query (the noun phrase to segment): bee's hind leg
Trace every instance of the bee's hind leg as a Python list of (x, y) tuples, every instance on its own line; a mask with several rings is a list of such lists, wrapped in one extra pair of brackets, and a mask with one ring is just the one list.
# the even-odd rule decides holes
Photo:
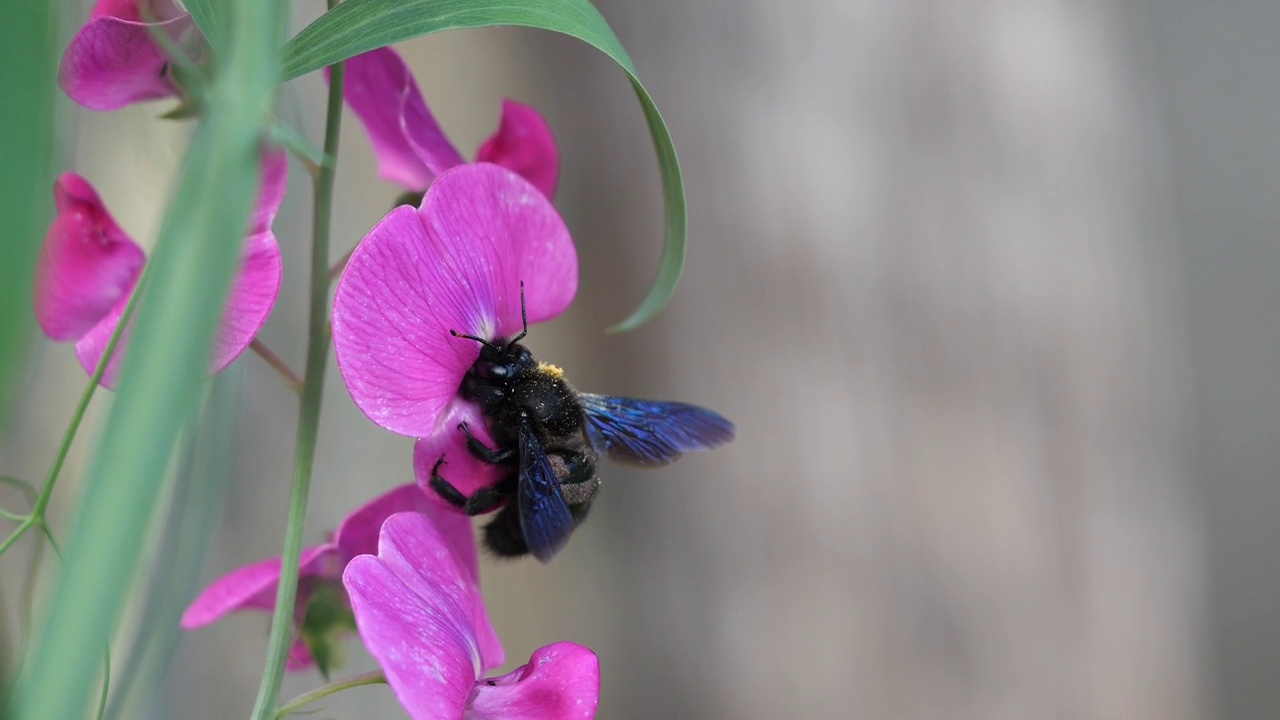
[(439, 471), (441, 466), (445, 463), (443, 454), (433, 466), (429, 483), (432, 489), (446, 502), (458, 509), (465, 509), (469, 499), (442, 476)]
[(444, 463), (443, 457), (433, 466), (429, 485), (441, 498), (454, 507), (464, 511), (469, 516), (484, 514), (494, 509), (515, 492), (515, 476), (505, 477), (494, 484), (477, 489), (470, 497), (465, 496), (438, 472)]

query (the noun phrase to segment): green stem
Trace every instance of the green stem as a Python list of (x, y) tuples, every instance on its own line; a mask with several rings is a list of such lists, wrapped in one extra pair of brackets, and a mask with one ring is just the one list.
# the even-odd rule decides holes
[(325, 685), (321, 687), (303, 694), (277, 708), (273, 716), (274, 720), (278, 720), (312, 703), (341, 691), (357, 687), (375, 684), (386, 684), (385, 674), (380, 670), (361, 674)]
[(0, 555), (4, 554), (22, 535), (34, 526), (44, 522), (44, 514), (51, 498), (54, 487), (94, 394), (137, 305), (138, 300), (143, 293), (148, 276), (145, 269), (124, 312), (83, 392), (64, 433), (58, 449), (29, 515), (0, 546)]
[(328, 318), (330, 221), (342, 107), (343, 65), (332, 65), (329, 89), (323, 153), (332, 161), (322, 166), (315, 183), (308, 347), (303, 389), (300, 405), (293, 476), (283, 554), (282, 569), (272, 621), (267, 662), (252, 716), (253, 720), (267, 720), (272, 717), (277, 700), (287, 654), (294, 635), (294, 617), (302, 539), (317, 438), (325, 369), (327, 362), (330, 337)]

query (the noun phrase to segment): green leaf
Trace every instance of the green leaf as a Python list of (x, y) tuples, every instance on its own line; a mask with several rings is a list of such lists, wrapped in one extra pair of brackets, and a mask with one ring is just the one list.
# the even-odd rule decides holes
[(269, 129), (269, 136), (273, 144), (282, 146), (297, 158), (314, 170), (325, 164), (327, 159), (322, 149), (316, 146), (301, 133), (278, 119), (273, 119)]
[(184, 5), (191, 15), (195, 23), (212, 47), (216, 50), (221, 50), (221, 43), (223, 39), (225, 24), (223, 20), (223, 13), (225, 9), (225, 1), (213, 0), (184, 0)]
[(179, 430), (194, 416), (204, 387), (212, 341), (239, 257), (260, 173), (259, 160), (264, 118), (277, 78), (282, 4), (257, 0), (232, 0), (225, 61), (208, 93), (208, 111), (195, 134), (147, 271), (150, 278), (138, 310), (116, 397), (86, 473), (83, 493), (77, 503), (70, 542), (38, 640), (30, 670), (17, 690), (19, 720), (83, 717), (102, 657), (91, 649), (105, 647), (118, 623), (139, 561), (144, 537)]
[(243, 389), (244, 365), (235, 364), (214, 378), (199, 421), (185, 431), (177, 452), (179, 459), (167, 504), (153, 521), (152, 534), (147, 543), (155, 554), (146, 573), (146, 590), (140, 607), (133, 611), (135, 636), (113, 683), (105, 717), (109, 719), (146, 717), (171, 669), (181, 635), (180, 620), (186, 606), (196, 594), (209, 542), (224, 507), (231, 481), (231, 460), (236, 457), (235, 434)]
[(33, 271), (40, 242), (52, 214), (51, 170), (55, 124), (56, 73), (58, 57), (55, 31), (62, 3), (22, 2), (0, 2), (0, 87), (4, 87), (5, 103), (11, 110), (0, 114), (0, 158), (4, 158), (4, 168), (0, 175), (0, 217), (4, 218), (4, 261), (0, 263), (0, 429), (7, 423), (9, 394), (19, 385), (34, 318), (31, 299)]
[(670, 300), (683, 269), (687, 228), (687, 213), (682, 176), (672, 138), (650, 94), (639, 80), (631, 60), (601, 14), (586, 0), (345, 0), (303, 30), (284, 47), (283, 78), (289, 80), (361, 53), (415, 37), (448, 30), (501, 26), (520, 26), (562, 33), (586, 42), (614, 60), (628, 75), (642, 107), (658, 156), (666, 213), (664, 254), (657, 277), (647, 296), (630, 316), (610, 330), (623, 332), (637, 328), (656, 315)]

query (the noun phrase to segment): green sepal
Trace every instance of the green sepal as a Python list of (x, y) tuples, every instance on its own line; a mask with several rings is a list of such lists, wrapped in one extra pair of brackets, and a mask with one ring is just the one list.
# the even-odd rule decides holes
[(346, 637), (356, 630), (355, 620), (346, 593), (339, 584), (324, 581), (310, 588), (302, 623), (298, 634), (306, 645), (323, 677), (328, 682), (331, 670), (340, 668), (346, 657)]

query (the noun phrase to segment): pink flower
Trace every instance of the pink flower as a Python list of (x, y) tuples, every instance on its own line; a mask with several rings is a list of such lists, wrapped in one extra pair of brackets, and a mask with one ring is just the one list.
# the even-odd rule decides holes
[[(381, 176), (419, 194), (425, 191), (435, 177), (464, 161), (433, 117), (409, 69), (400, 56), (390, 48), (381, 48), (351, 58), (345, 64), (344, 98), (364, 125), (375, 151)], [(554, 195), (559, 169), (558, 152), (549, 125), (535, 109), (507, 99), (503, 104), (499, 129), (476, 152), (476, 161), (500, 165), (521, 175), (549, 198)]]
[(460, 564), (429, 517), (412, 512), (391, 516), (382, 526), (377, 555), (364, 555), (351, 560), (343, 576), (362, 640), (383, 669), (390, 687), (413, 720), (535, 720), (586, 720), (594, 717), (599, 695), (599, 664), (596, 655), (586, 647), (563, 641), (536, 650), (527, 664), (507, 675), (483, 680), (483, 673), (501, 664), (484, 644), (483, 600), (466, 567)]
[(152, 31), (163, 32), (187, 52), (198, 51), (198, 35), (190, 16), (171, 0), (97, 0), (89, 21), (75, 36), (63, 56), (59, 72), (59, 84), (68, 95), (79, 104), (94, 110), (114, 110), (136, 102), (179, 95), (179, 91), (172, 81), (168, 54), (153, 40)]
[[(142, 249), (118, 226), (89, 182), (77, 174), (65, 173), (55, 183), (54, 192), (57, 214), (49, 229), (38, 260), (34, 286), (35, 315), (44, 333), (56, 341), (76, 341), (76, 352), (84, 369), (92, 374), (117, 326), (146, 262)], [(265, 322), (278, 294), (282, 274), (279, 247), (270, 227), (285, 192), (287, 164), (284, 152), (269, 152), (264, 161), (263, 184), (245, 243), (241, 268), (233, 286), (214, 347), (211, 372), (221, 371), (245, 350)], [(112, 388), (127, 337), (127, 331), (103, 375), (102, 384)]]
[[(303, 670), (317, 660), (325, 672), (340, 655), (340, 639), (353, 628), (349, 601), (340, 581), (345, 567), (355, 556), (376, 553), (379, 529), (387, 517), (400, 512), (424, 513), (423, 522), (433, 527), (438, 552), (450, 556), (478, 597), (479, 589), (477, 554), (471, 527), (466, 518), (442, 510), (414, 485), (402, 485), (362, 506), (344, 519), (328, 542), (302, 550), (299, 569), (300, 581), (295, 620), (298, 634), (290, 653), (288, 667), (292, 670)], [(242, 610), (273, 610), (281, 569), (281, 559), (277, 557), (237, 569), (212, 583), (185, 611), (180, 625), (189, 631), (208, 625), (230, 613)], [(504, 652), (481, 604), (475, 619), (479, 645), (501, 662)]]
[(429, 479), (431, 465), (444, 454), (452, 483), (465, 494), (496, 480), (496, 469), (480, 463), (465, 450), (462, 434), (453, 430), (464, 420), (482, 441), (490, 441), (476, 406), (457, 397), (459, 386), (481, 350), (477, 342), (452, 336), (450, 331), (489, 339), (510, 338), (521, 330), (521, 282), (524, 286), (530, 323), (554, 318), (571, 302), (577, 287), (577, 256), (568, 230), (544, 194), (516, 173), (490, 163), (463, 164), (443, 172), (429, 188), (420, 207), (398, 206), (371, 230), (355, 250), (338, 285), (333, 308), (333, 337), (339, 369), (357, 406), (375, 423), (394, 432), (423, 439), (415, 450), (419, 482)]

